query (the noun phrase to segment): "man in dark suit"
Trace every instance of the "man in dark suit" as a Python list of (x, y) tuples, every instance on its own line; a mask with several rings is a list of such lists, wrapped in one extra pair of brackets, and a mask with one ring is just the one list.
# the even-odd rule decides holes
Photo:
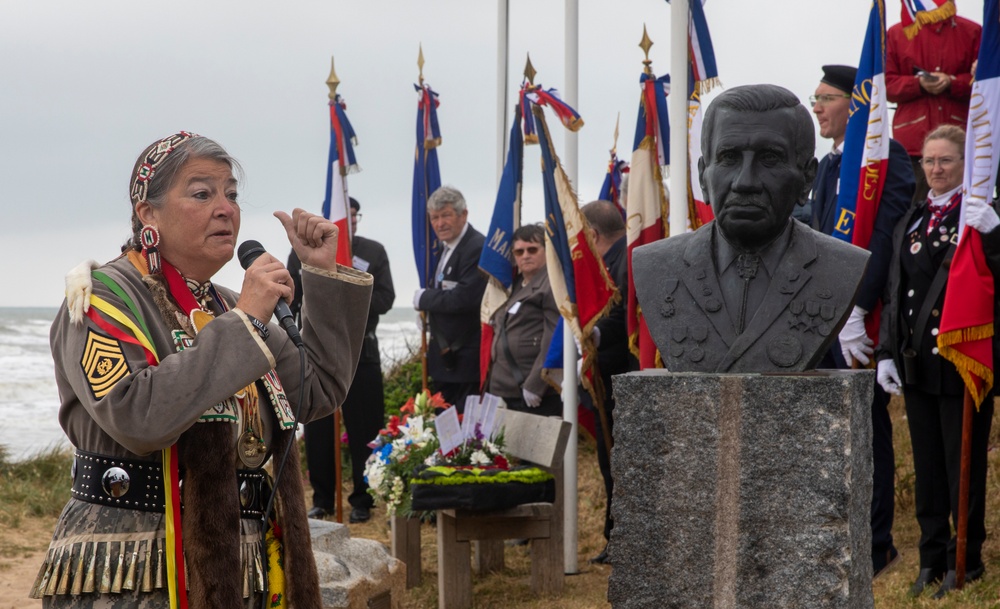
[[(861, 366), (869, 365), (875, 345), (866, 329), (866, 324), (874, 329), (870, 336), (877, 338), (882, 295), (889, 280), (893, 229), (910, 206), (915, 185), (910, 159), (902, 145), (890, 139), (888, 169), (868, 249), (872, 254), (852, 312), (836, 343), (819, 364), (820, 368), (851, 368), (854, 361)], [(823, 76), (811, 99), (822, 137), (833, 140), (834, 149), (821, 160), (812, 195), (813, 227), (824, 234), (833, 235), (837, 224), (836, 212), (843, 148), (857, 68), (851, 66), (827, 65), (822, 68)], [(891, 535), (894, 510), (894, 473), (895, 461), (892, 440), (892, 423), (888, 411), (889, 395), (877, 384), (874, 389), (872, 408), (874, 473), (871, 512), (873, 573), (877, 576), (899, 557)]]
[(753, 85), (728, 89), (707, 108), (702, 136), (703, 157), (699, 161), (699, 180), (717, 219), (696, 230), (637, 248), (633, 255), (633, 276), (639, 301), (666, 368), (675, 372), (791, 372), (812, 369), (829, 347), (849, 315), (869, 253), (839, 240), (820, 234), (791, 219), (792, 208), (808, 194), (818, 164), (813, 157), (815, 136), (809, 113), (789, 90), (773, 85)]
[[(387, 253), (381, 243), (357, 235), (357, 226), (361, 215), (359, 202), (351, 196), (350, 201), (351, 210), (353, 267), (371, 274), (375, 278), (360, 359), (351, 385), (342, 407), (351, 458), (353, 489), (347, 500), (351, 506), (349, 520), (352, 524), (370, 520), (370, 511), (374, 504), (364, 477), (364, 465), (372, 450), (367, 446), (378, 434), (385, 422), (383, 382), (380, 353), (376, 333), (379, 317), (391, 310), (395, 296)], [(337, 473), (334, 468), (335, 452), (340, 446), (339, 430), (334, 426), (334, 416), (329, 416), (304, 425), (306, 454), (309, 477), (313, 492), (313, 506), (308, 515), (313, 518), (323, 518), (335, 510), (335, 484)], [(296, 297), (293, 301), (293, 313), (297, 315), (301, 302), (301, 287), (298, 281), (300, 262), (293, 251), (289, 259), (288, 269), (296, 280)]]
[[(581, 210), (588, 222), (596, 253), (602, 256), (603, 263), (618, 289), (622, 299), (610, 309), (608, 315), (600, 319), (595, 325), (593, 336), (597, 349), (597, 361), (604, 390), (603, 403), (608, 422), (609, 431), (613, 430), (613, 416), (615, 405), (612, 376), (639, 369), (638, 362), (629, 349), (625, 305), (628, 277), (626, 227), (620, 211), (612, 202), (597, 200), (584, 205)], [(613, 493), (613, 481), (610, 465), (611, 447), (606, 446), (601, 422), (588, 391), (580, 391), (579, 395), (586, 406), (595, 411), (595, 426), (598, 461), (606, 491), (606, 504), (604, 530), (605, 539), (609, 541), (613, 522), (611, 515), (611, 501)], [(600, 554), (592, 558), (591, 562), (605, 564), (610, 562), (606, 545)]]
[(432, 286), (415, 291), (413, 303), (416, 310), (428, 313), (430, 330), (427, 358), (433, 389), (442, 393), (442, 397), (463, 413), (466, 396), (479, 393), (480, 371), (480, 338), (481, 332), (479, 312), (486, 285), (485, 275), (479, 271), (478, 263), (485, 239), (483, 235), (468, 224), (468, 212), (464, 198), (457, 189), (443, 185), (428, 198), (427, 207), (430, 222), (442, 249)]

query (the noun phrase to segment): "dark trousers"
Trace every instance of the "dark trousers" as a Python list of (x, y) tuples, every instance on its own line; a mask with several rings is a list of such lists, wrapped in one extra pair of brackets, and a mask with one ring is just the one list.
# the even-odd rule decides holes
[[(385, 421), (384, 412), (383, 382), (380, 362), (360, 362), (342, 409), (342, 415), (347, 432), (351, 458), (353, 489), (347, 500), (352, 507), (373, 507), (373, 499), (367, 492), (368, 486), (364, 479), (364, 465), (372, 450), (366, 445), (377, 436)], [(336, 473), (334, 466), (335, 451), (341, 446), (333, 415), (305, 424), (306, 456), (310, 482), (313, 488), (313, 505), (329, 511), (334, 510), (336, 499), (335, 495)]]
[(892, 423), (888, 409), (890, 396), (875, 382), (871, 413), (872, 418), (873, 488), (871, 510), (872, 552), (885, 554), (893, 545), (892, 529), (894, 517), (895, 497), (895, 462)]
[[(963, 396), (936, 396), (908, 387), (903, 390), (912, 444), (915, 474), (915, 498), (916, 514), (921, 533), (919, 544), (920, 566), (941, 571), (956, 568), (956, 539), (952, 533), (952, 523), (957, 527), (960, 463), (963, 411)], [(986, 537), (985, 522), (985, 505), (988, 443), (994, 406), (991, 393), (973, 416), (972, 427), (966, 565), (970, 570), (982, 564), (981, 548)]]
[(444, 400), (456, 408), (459, 414), (464, 413), (464, 407), (466, 399), (469, 395), (479, 395), (479, 382), (459, 383), (451, 383), (432, 381), (431, 385), (433, 389), (432, 393), (440, 392)]
[[(605, 518), (603, 534), (606, 540), (610, 540), (610, 534), (613, 527), (613, 519), (611, 513), (611, 509), (613, 493), (613, 479), (611, 471), (610, 455), (611, 451), (604, 439), (603, 423), (590, 394), (581, 385), (579, 392), (582, 404), (594, 413), (594, 419), (598, 465), (602, 476), (606, 493), (606, 501)], [(614, 412), (615, 402), (613, 397), (608, 396), (603, 403), (608, 422), (608, 434), (613, 437)], [(606, 390), (611, 387), (611, 378), (603, 378)]]
[[(875, 382), (871, 409), (872, 425), (873, 483), (870, 519), (872, 532), (872, 554), (885, 553), (893, 546), (892, 529), (894, 516), (895, 482), (895, 462), (893, 442), (892, 423), (888, 410), (890, 396)], [(818, 369), (849, 369), (842, 355), (839, 341), (835, 341), (828, 352), (817, 366)]]

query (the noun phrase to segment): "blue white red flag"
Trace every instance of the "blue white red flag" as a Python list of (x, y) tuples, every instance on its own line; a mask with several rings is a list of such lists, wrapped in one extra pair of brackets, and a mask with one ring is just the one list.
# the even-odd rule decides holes
[(598, 199), (612, 202), (620, 211), (624, 220), (626, 211), (621, 201), (621, 191), (623, 174), (628, 171), (628, 163), (618, 158), (615, 150), (611, 150), (611, 156), (605, 178)]
[(670, 76), (666, 75), (656, 78), (654, 74), (644, 72), (639, 79), (642, 93), (640, 104), (633, 149), (638, 148), (645, 138), (650, 137), (655, 145), (656, 159), (659, 166), (669, 166), (669, 137), (670, 131), (667, 104), (667, 97), (670, 92)]
[(571, 131), (578, 131), (584, 124), (583, 120), (575, 110), (560, 99), (556, 89), (544, 89), (542, 85), (534, 85), (530, 83), (525, 83), (520, 91), (519, 104), (524, 127), (524, 141), (528, 144), (538, 143), (534, 118), (530, 108), (532, 104), (542, 106), (548, 106), (555, 112), (564, 126)]
[(833, 236), (867, 249), (874, 227), (875, 220), (887, 173), (890, 141), (885, 82), (885, 0), (873, 0), (871, 11), (856, 78), (850, 101), (849, 115), (843, 147), (840, 182)]
[(546, 266), (553, 295), (564, 321), (564, 328), (572, 332), (582, 351), (580, 382), (591, 395), (604, 423), (604, 429), (608, 429), (601, 397), (604, 393), (599, 375), (596, 371), (596, 348), (591, 337), (594, 325), (606, 314), (619, 297), (618, 292), (593, 244), (587, 231), (588, 225), (578, 205), (578, 199), (560, 163), (551, 140), (541, 107), (533, 107), (542, 157), (542, 172), (545, 206), (546, 248)]
[(635, 135), (633, 155), (630, 163), (629, 192), (627, 199), (627, 245), (629, 265), (629, 278), (627, 308), (627, 321), (630, 348), (638, 359), (642, 369), (656, 367), (658, 359), (656, 349), (642, 316), (636, 297), (632, 276), (631, 259), (634, 248), (663, 238), (667, 233), (668, 205), (660, 168), (667, 160), (664, 150), (669, 150), (669, 127), (666, 122), (666, 94), (669, 88), (669, 75), (656, 79), (652, 74), (644, 73), (640, 81), (642, 91)]
[(521, 134), (521, 110), (519, 106), (515, 111), (514, 120), (510, 131), (508, 153), (496, 199), (493, 214), (479, 262), (479, 268), (489, 277), (481, 305), (480, 381), (484, 383), (490, 360), (490, 350), (493, 339), (493, 332), (490, 320), (495, 312), (503, 305), (509, 295), (515, 273), (511, 250), (513, 232), (520, 226), (521, 194), (523, 171), (523, 140)]
[(956, 14), (956, 9), (953, 0), (901, 0), (901, 24), (908, 39), (915, 37), (921, 27), (948, 19)]
[(994, 279), (985, 259), (980, 233), (966, 224), (965, 214), (966, 206), (971, 200), (993, 205), (1000, 149), (1000, 67), (1000, 0), (985, 0), (984, 6), (983, 29), (977, 67), (970, 100), (970, 110), (967, 124), (963, 197), (958, 233), (960, 238), (949, 272), (937, 343), (941, 356), (955, 364), (977, 408), (994, 384), (992, 337), (994, 333), (994, 308), (995, 290)]
[(437, 240), (429, 221), (426, 206), (428, 197), (441, 186), (440, 170), (437, 155), (437, 148), (442, 142), (437, 118), (438, 96), (428, 84), (414, 85), (418, 93), (418, 107), (416, 123), (416, 143), (411, 214), (412, 220), (412, 240), (420, 287), (425, 288), (433, 284), (433, 274), (437, 267), (439, 252)]
[(691, 62), (691, 70), (696, 91), (699, 95), (708, 92), (715, 86), (719, 84), (718, 73), (714, 50), (703, 6), (704, 0), (695, 0), (689, 3), (690, 18), (689, 23), (689, 51)]
[(689, 43), (690, 66), (688, 84), (688, 152), (689, 224), (693, 230), (714, 219), (713, 209), (705, 201), (700, 185), (697, 167), (697, 159), (701, 157), (700, 145), (703, 117), (700, 97), (716, 86), (720, 85), (714, 51), (703, 6), (705, 0), (690, 2)]
[(331, 137), (329, 151), (325, 195), (322, 211), (324, 217), (335, 222), (339, 229), (337, 257), (337, 262), (348, 267), (352, 266), (353, 260), (351, 249), (352, 238), (349, 201), (346, 176), (360, 170), (356, 160), (353, 147), (358, 142), (354, 131), (346, 115), (346, 104), (341, 95), (336, 95), (334, 100), (329, 101), (330, 111)]

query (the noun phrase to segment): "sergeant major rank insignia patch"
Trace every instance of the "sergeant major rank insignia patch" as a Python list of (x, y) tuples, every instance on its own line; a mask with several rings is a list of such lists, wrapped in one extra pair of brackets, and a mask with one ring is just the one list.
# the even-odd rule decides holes
[(108, 393), (116, 383), (131, 372), (126, 359), (123, 353), (121, 343), (115, 339), (90, 330), (88, 334), (86, 344), (81, 360), (81, 365), (86, 378), (95, 399), (100, 399)]

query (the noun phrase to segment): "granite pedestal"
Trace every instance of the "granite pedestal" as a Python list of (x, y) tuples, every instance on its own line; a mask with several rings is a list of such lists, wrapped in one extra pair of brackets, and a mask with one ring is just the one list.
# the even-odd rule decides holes
[(790, 375), (673, 373), (658, 370), (614, 376), (616, 402), (612, 470), (615, 482), (612, 506), (614, 525), (608, 551), (613, 565), (608, 596), (614, 608), (727, 609), (873, 609), (870, 516), (872, 475), (870, 403), (874, 380), (874, 371), (823, 371)]

